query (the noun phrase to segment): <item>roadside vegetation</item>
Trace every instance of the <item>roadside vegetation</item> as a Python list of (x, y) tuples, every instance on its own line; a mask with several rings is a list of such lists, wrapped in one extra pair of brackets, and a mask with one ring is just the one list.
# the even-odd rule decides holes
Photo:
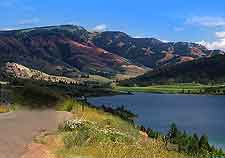
[(103, 109), (99, 109), (92, 107), (90, 107), (83, 103), (72, 100), (68, 100), (59, 106), (63, 110), (69, 109), (74, 115), (74, 119), (65, 122), (65, 124), (60, 126), (59, 129), (58, 137), (60, 136), (64, 145), (59, 149), (55, 152), (59, 158), (83, 157), (92, 158), (146, 158), (150, 157), (163, 158), (182, 158), (187, 157), (183, 154), (179, 153), (175, 151), (168, 151), (166, 148), (165, 143), (161, 137), (157, 139), (151, 139), (144, 132), (140, 132), (140, 128), (135, 126), (134, 124), (114, 114), (107, 112)]
[[(56, 154), (57, 158), (88, 157), (86, 158), (147, 158), (151, 157), (160, 158), (201, 158), (224, 157), (223, 151), (215, 149), (214, 147), (209, 145), (207, 136), (198, 137), (195, 133), (193, 136), (179, 130), (174, 123), (172, 124), (166, 135), (160, 133), (151, 129), (146, 129), (142, 126), (140, 127), (136, 125), (131, 121), (129, 121), (130, 116), (125, 114), (131, 113), (122, 108), (124, 110), (112, 109), (91, 107), (85, 103), (77, 101), (73, 99), (68, 99), (58, 104), (57, 110), (68, 111), (72, 112), (74, 117), (72, 119), (65, 122), (59, 126), (59, 131), (52, 136), (57, 140), (52, 142), (58, 142), (57, 148), (52, 148), (52, 151)], [(38, 141), (51, 146), (51, 142), (47, 142), (48, 135), (41, 140), (46, 140), (44, 141)], [(129, 117), (127, 119), (123, 116)]]
[(54, 108), (57, 103), (65, 99), (65, 98), (74, 97), (85, 97), (94, 96), (111, 95), (120, 94), (116, 91), (113, 91), (109, 83), (107, 82), (87, 82), (82, 84), (78, 84), (74, 83), (68, 84), (62, 82), (56, 83), (44, 81), (40, 81), (27, 79), (22, 79), (11, 77), (8, 78), (9, 84), (7, 88), (7, 89), (10, 93), (9, 94), (11, 105), (14, 109), (21, 108), (39, 108), (37, 109), (43, 108), (41, 109), (48, 108)]

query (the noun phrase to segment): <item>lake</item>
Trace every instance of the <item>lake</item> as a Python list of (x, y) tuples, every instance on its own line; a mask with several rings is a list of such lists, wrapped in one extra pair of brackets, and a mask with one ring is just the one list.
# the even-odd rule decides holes
[(209, 138), (210, 143), (218, 147), (225, 149), (225, 96), (189, 95), (163, 94), (137, 93), (134, 93), (134, 95), (124, 95), (90, 98), (88, 100), (89, 102), (97, 106), (101, 106), (103, 105), (107, 106), (116, 107), (124, 105), (127, 109), (133, 112), (139, 116), (136, 120), (136, 124), (143, 125), (148, 128), (149, 127), (158, 131), (165, 133), (168, 131), (169, 125), (173, 122), (177, 124), (178, 128), (185, 130), (190, 133), (207, 134)]

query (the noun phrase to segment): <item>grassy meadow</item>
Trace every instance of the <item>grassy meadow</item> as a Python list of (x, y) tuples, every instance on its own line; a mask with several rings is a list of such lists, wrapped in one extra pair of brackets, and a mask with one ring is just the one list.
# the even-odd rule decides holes
[(117, 86), (116, 85), (115, 90), (121, 91), (132, 92), (137, 92), (154, 93), (162, 93), (181, 94), (216, 94), (221, 95), (225, 94), (225, 86), (223, 85), (212, 85), (194, 84), (173, 84), (169, 85), (156, 85), (141, 87), (127, 87)]

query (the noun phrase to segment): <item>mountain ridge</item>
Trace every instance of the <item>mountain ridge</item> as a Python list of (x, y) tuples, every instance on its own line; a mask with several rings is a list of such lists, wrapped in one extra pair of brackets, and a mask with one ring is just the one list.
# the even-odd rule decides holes
[[(93, 40), (94, 44), (107, 50), (112, 51), (122, 56), (131, 60), (131, 61), (140, 63), (147, 67), (154, 68), (161, 66), (170, 64), (171, 62), (176, 64), (177, 63), (183, 62), (183, 60), (190, 61), (198, 58), (212, 56), (215, 54), (224, 54), (224, 52), (220, 50), (208, 50), (206, 47), (199, 44), (187, 42), (163, 42), (157, 39), (153, 38), (134, 38), (122, 32), (105, 31), (96, 35)], [(166, 60), (161, 60), (164, 58)], [(170, 58), (168, 59), (168, 55)]]
[(116, 31), (110, 31), (95, 33), (87, 31), (85, 28), (73, 25), (60, 25), (58, 26), (54, 26), (38, 27), (18, 30), (6, 31), (0, 31), (0, 60), (1, 65), (7, 62), (14, 62), (25, 66), (34, 69), (44, 72), (51, 75), (73, 77), (83, 73), (98, 75), (110, 78), (124, 79), (139, 76), (152, 69), (155, 69), (162, 66), (173, 65), (201, 58), (212, 56), (218, 54), (224, 54), (224, 52), (219, 50), (209, 50), (205, 47), (201, 45), (193, 43), (181, 42), (176, 43), (172, 42), (166, 43), (154, 38), (134, 38), (122, 32)]
[[(89, 73), (106, 75), (113, 76), (117, 74), (124, 74), (128, 73), (124, 67), (125, 66), (133, 65), (128, 60), (110, 52), (104, 50), (95, 46), (88, 40), (88, 36), (89, 32), (82, 28), (77, 26), (65, 25), (67, 26), (54, 26), (37, 28), (20, 30), (12, 31), (0, 32), (0, 43), (1, 59), (4, 62), (15, 62), (26, 66), (32, 68), (43, 71), (49, 74), (67, 76), (76, 76), (76, 73), (81, 72)], [(143, 68), (136, 66), (138, 75), (138, 72), (144, 73), (145, 71)]]
[(202, 58), (200, 59), (182, 63), (181, 64), (173, 65), (166, 67), (162, 67), (146, 73), (145, 74), (132, 79), (128, 80), (121, 81), (121, 85), (131, 86), (136, 85), (145, 86), (157, 84), (161, 84), (182, 83), (191, 83), (195, 82), (199, 83), (208, 84), (220, 83), (224, 84), (225, 78), (225, 55), (214, 55), (216, 56), (206, 58)]

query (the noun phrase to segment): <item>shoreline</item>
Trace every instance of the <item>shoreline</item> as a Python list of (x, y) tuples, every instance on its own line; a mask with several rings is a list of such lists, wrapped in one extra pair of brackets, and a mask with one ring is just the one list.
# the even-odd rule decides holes
[[(220, 143), (222, 142), (217, 142), (216, 139), (215, 139), (210, 135), (209, 141), (210, 145), (212, 145), (218, 148), (218, 149), (222, 148), (221, 149), (225, 150), (225, 144)], [(147, 127), (151, 127), (152, 130), (153, 128), (153, 130), (158, 132), (162, 134), (167, 134), (163, 132), (156, 129), (156, 126), (155, 128), (151, 126), (147, 126), (142, 124), (143, 123), (139, 123), (135, 120), (134, 119), (134, 124), (140, 126), (142, 126), (146, 128)], [(97, 105), (97, 107), (101, 107), (101, 104), (97, 104), (90, 101), (88, 102), (92, 105), (96, 105), (95, 106)], [(110, 103), (111, 104), (102, 104), (105, 105), (109, 105), (107, 106), (105, 107), (112, 107), (113, 109), (114, 105)], [(197, 132), (193, 131), (188, 133), (191, 135), (195, 133)], [(171, 95), (186, 95), (184, 94), (168, 94)], [(141, 94), (143, 92), (136, 92)], [(203, 96), (209, 96), (207, 95), (200, 95)], [(127, 106), (126, 109), (130, 110)], [(203, 133), (197, 135), (201, 135), (202, 134), (202, 135), (205, 133)], [(208, 133), (207, 134), (206, 132), (207, 136), (209, 136)], [(130, 111), (133, 112), (135, 113), (135, 111)], [(151, 94), (155, 94), (157, 93), (153, 93)], [(196, 96), (198, 95), (194, 95), (192, 96)], [(210, 96), (214, 96), (216, 95), (212, 95)], [(137, 114), (138, 116), (141, 114)], [(188, 131), (187, 129), (184, 131)], [(135, 94), (136, 93), (132, 94), (135, 95)], [(189, 95), (191, 96), (190, 93)], [(115, 107), (117, 107), (116, 105)], [(175, 120), (174, 122), (176, 122)], [(101, 97), (100, 98), (101, 100)]]
[(197, 93), (191, 92), (190, 88), (185, 90), (190, 90), (189, 93), (178, 92), (182, 90), (178, 89), (175, 90), (177, 91), (170, 89), (172, 90), (168, 89), (163, 89), (163, 88), (159, 90), (156, 88), (150, 89), (146, 89), (149, 87), (116, 87), (114, 90), (121, 92), (123, 92), (125, 94), (130, 94), (132, 95), (134, 93), (143, 93), (160, 94), (174, 94), (174, 95), (178, 94), (182, 95), (180, 94), (187, 95), (193, 95), (210, 96), (225, 96), (225, 94), (221, 94), (207, 93)]

